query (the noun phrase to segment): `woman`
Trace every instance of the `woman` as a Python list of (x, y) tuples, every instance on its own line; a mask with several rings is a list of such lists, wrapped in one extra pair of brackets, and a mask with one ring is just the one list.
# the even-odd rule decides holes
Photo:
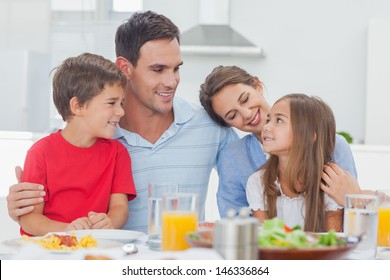
[[(249, 176), (265, 163), (266, 156), (262, 149), (260, 138), (270, 107), (263, 95), (263, 85), (259, 79), (237, 66), (218, 66), (209, 74), (200, 89), (200, 102), (212, 119), (221, 126), (234, 127), (249, 134), (242, 138), (227, 145), (220, 151), (218, 163), (219, 186), (217, 193), (217, 200), (220, 216), (225, 217), (228, 210), (233, 208), (237, 211), (243, 207), (248, 207), (246, 196), (246, 184)], [(336, 144), (333, 159), (341, 168), (356, 177), (356, 169), (351, 150), (347, 142), (342, 136), (336, 135)]]

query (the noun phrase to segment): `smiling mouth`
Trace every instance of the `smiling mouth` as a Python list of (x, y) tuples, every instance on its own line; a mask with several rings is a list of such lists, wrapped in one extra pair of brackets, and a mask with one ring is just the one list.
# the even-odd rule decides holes
[(268, 136), (264, 136), (263, 138), (262, 136), (263, 142), (271, 141), (274, 140), (274, 139)]
[(108, 124), (113, 126), (116, 127), (117, 126), (119, 122), (117, 121), (109, 121)]
[(256, 113), (254, 118), (249, 124), (249, 125), (254, 126), (258, 125), (260, 121), (260, 114), (258, 110), (257, 113)]
[(169, 97), (170, 97), (174, 94), (170, 93), (166, 93), (160, 92), (155, 91), (156, 94), (162, 97), (166, 97), (164, 98)]

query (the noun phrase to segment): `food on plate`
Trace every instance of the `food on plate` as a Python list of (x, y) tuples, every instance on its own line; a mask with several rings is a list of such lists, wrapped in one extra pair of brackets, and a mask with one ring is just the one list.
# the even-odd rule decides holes
[(292, 228), (287, 227), (282, 220), (277, 218), (272, 218), (274, 219), (265, 220), (261, 230), (259, 232), (258, 245), (261, 247), (267, 247), (288, 248), (292, 249), (305, 248), (314, 248), (330, 246), (337, 246), (344, 245), (347, 243), (346, 239), (338, 236), (335, 231), (330, 231), (326, 233), (322, 234), (312, 234), (304, 232), (298, 225)]
[(22, 236), (23, 240), (36, 243), (47, 249), (52, 250), (61, 250), (65, 251), (76, 250), (82, 248), (92, 248), (97, 246), (97, 240), (89, 234), (83, 236), (78, 239), (73, 232), (71, 234), (49, 233), (44, 236), (40, 237), (31, 237), (24, 235)]

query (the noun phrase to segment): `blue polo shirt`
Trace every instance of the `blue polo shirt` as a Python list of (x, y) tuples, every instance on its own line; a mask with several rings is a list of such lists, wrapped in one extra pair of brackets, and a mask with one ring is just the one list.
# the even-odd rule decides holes
[(173, 104), (174, 120), (171, 125), (153, 145), (139, 135), (120, 128), (116, 132), (115, 138), (124, 144), (131, 156), (133, 177), (137, 193), (137, 197), (129, 203), (129, 217), (123, 229), (147, 232), (148, 214), (148, 182), (170, 182), (179, 184), (179, 192), (197, 193), (199, 198), (199, 221), (203, 220), (210, 173), (217, 163), (220, 150), (228, 143), (239, 138), (232, 128), (224, 128), (214, 123), (200, 105), (191, 104), (176, 96)]

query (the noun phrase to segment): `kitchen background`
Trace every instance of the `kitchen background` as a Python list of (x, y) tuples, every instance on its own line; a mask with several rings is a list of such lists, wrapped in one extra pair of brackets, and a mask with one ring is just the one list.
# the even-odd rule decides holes
[[(294, 0), (130, 0), (0, 0), (0, 79), (1, 83), (0, 122), (0, 217), (2, 224), (8, 222), (15, 231), (16, 223), (10, 222), (6, 213), (5, 198), (9, 186), (14, 183), (13, 169), (15, 165), (22, 165), (26, 151), (35, 140), (63, 125), (52, 104), (50, 82), (50, 71), (67, 57), (77, 55), (83, 52), (93, 52), (115, 60), (114, 37), (117, 26), (129, 16), (131, 10), (152, 10), (167, 16), (182, 30), (183, 59), (184, 64), (181, 68), (181, 82), (176, 94), (197, 103), (199, 86), (210, 71), (217, 65), (238, 65), (259, 77), (265, 85), (267, 98), (271, 103), (287, 93), (298, 92), (319, 96), (331, 105), (336, 117), (338, 131), (347, 131), (353, 138), (352, 148), (358, 170), (360, 185), (370, 189), (390, 188), (385, 175), (390, 157), (390, 111), (387, 106), (390, 102), (390, 52), (390, 0)], [(208, 219), (212, 220), (219, 217), (213, 205), (218, 177), (213, 173), (210, 183)], [(209, 44), (218, 44), (224, 40), (223, 34), (235, 39), (225, 47), (205, 46)], [(198, 26), (208, 36), (206, 41), (193, 29)]]

